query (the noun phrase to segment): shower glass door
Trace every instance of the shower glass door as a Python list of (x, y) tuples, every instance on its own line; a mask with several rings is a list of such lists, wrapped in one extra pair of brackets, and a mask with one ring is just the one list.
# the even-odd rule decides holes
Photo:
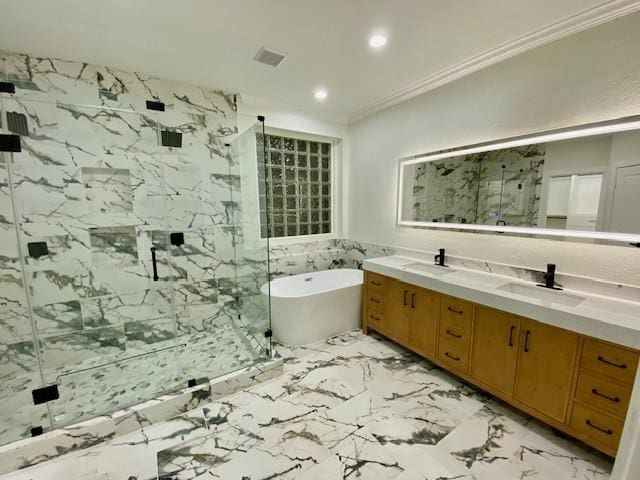
[(18, 236), (31, 317), (41, 366), (43, 386), (57, 385), (60, 398), (47, 403), (52, 425), (63, 425), (137, 403), (178, 387), (184, 381), (175, 358), (180, 342), (177, 328), (167, 211), (166, 171), (173, 158), (158, 146), (158, 121), (150, 115), (116, 109), (13, 99), (3, 99), (6, 113), (23, 114), (28, 128), (21, 137), (23, 152), (12, 154), (9, 162)]
[[(1, 254), (3, 283), (0, 338), (0, 378), (5, 386), (0, 401), (0, 444), (30, 436), (32, 427), (42, 426), (46, 430), (127, 407), (171, 391), (243, 368), (270, 355), (268, 298), (260, 290), (268, 281), (268, 241), (260, 237), (260, 204), (259, 171), (264, 165), (258, 147), (262, 124), (245, 131), (230, 147), (210, 138), (219, 120), (203, 114), (190, 124), (191, 116), (68, 104), (2, 96), (0, 100), (3, 133), (20, 134), (23, 151), (3, 154), (0, 163)], [(34, 406), (31, 390), (55, 385), (60, 398)], [(160, 140), (166, 131), (182, 133), (181, 147), (163, 146)]]
[[(242, 132), (230, 146), (230, 172), (234, 187), (232, 191), (234, 202), (243, 206), (236, 211), (234, 232), (235, 236), (236, 268), (235, 297), (237, 301), (237, 325), (240, 330), (240, 336), (248, 340), (253, 351), (262, 356), (269, 356), (271, 351), (270, 336), (269, 273), (269, 240), (268, 235), (264, 146), (264, 121), (258, 121)], [(249, 119), (240, 118), (239, 124), (250, 123)]]

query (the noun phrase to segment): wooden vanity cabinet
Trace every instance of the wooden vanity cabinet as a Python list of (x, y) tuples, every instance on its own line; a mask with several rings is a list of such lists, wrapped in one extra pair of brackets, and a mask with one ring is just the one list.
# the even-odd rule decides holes
[(568, 422), (572, 430), (578, 438), (606, 453), (614, 455), (621, 437), (638, 365), (639, 355), (637, 351), (609, 343), (585, 337), (583, 344), (578, 369), (577, 378), (570, 417)]
[(365, 279), (363, 291), (362, 313), (363, 323), (366, 333), (366, 325), (370, 326), (381, 333), (386, 332), (386, 296), (387, 298), (386, 285), (387, 281), (385, 277), (368, 272), (365, 272)]
[(579, 344), (579, 336), (571, 332), (528, 319), (523, 319), (519, 347), (514, 394), (515, 399), (560, 422), (564, 422), (566, 418)]
[(471, 363), (471, 376), (507, 395), (513, 394), (516, 371), (516, 366), (520, 340), (521, 318), (514, 315), (477, 305), (475, 315), (475, 326), (473, 336), (473, 357)]
[(438, 347), (438, 359), (447, 366), (463, 373), (467, 373), (469, 369), (469, 365), (471, 341), (473, 317), (473, 304), (466, 301), (443, 295), (441, 298), (439, 324)]
[(438, 321), (438, 313), (440, 302), (440, 295), (432, 291), (417, 287), (412, 287), (409, 303), (409, 333), (408, 344), (418, 353), (430, 358), (434, 357), (436, 353)]
[(362, 321), (365, 333), (373, 329), (434, 362), (465, 380), (478, 386), (531, 415), (577, 438), (611, 456), (615, 456), (623, 427), (639, 360), (639, 351), (587, 337), (533, 320), (435, 292), (371, 272), (365, 272)]
[(402, 342), (407, 342), (409, 337), (409, 313), (410, 306), (409, 301), (411, 293), (411, 286), (403, 282), (393, 279), (388, 279), (387, 284), (388, 284), (386, 297), (387, 307), (387, 316), (386, 331), (392, 338)]
[(393, 279), (387, 279), (387, 290), (385, 298), (387, 309), (384, 330), (391, 338), (411, 346), (415, 351), (428, 357), (434, 356), (436, 351), (439, 295), (433, 292)]

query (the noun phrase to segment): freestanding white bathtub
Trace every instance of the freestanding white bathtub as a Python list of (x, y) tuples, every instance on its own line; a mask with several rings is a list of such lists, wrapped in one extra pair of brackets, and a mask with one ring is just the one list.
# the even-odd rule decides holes
[(305, 345), (356, 328), (360, 325), (361, 299), (363, 272), (355, 269), (334, 269), (276, 279), (262, 286), (262, 293), (268, 296), (270, 284), (272, 324), (274, 340), (285, 345)]

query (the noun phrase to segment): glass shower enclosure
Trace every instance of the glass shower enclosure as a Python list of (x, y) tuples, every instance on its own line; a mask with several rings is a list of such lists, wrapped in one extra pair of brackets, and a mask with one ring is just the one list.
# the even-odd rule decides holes
[[(212, 128), (198, 129), (185, 122), (185, 115), (65, 103), (0, 94), (0, 129), (5, 145), (0, 161), (0, 445), (30, 436), (41, 427), (45, 431), (117, 410), (251, 365), (270, 357), (268, 296), (261, 289), (269, 280), (269, 241), (261, 238), (260, 230), (265, 223), (263, 178), (264, 160), (260, 142), (264, 124), (259, 121), (238, 135), (236, 130), (227, 135), (229, 143), (200, 141)], [(11, 148), (16, 137), (20, 148)]]

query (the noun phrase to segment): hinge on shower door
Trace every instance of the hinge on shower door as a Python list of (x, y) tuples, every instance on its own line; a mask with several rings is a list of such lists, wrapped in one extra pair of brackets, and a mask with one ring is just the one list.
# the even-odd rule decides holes
[(11, 82), (6, 82), (2, 81), (1, 83), (0, 81), (0, 93), (8, 93), (15, 94), (15, 84)]
[(265, 338), (271, 338), (272, 336), (272, 331), (273, 330), (269, 329), (264, 333)]
[(21, 152), (21, 145), (20, 136), (16, 135), (6, 134), (0, 134), (0, 152)]
[(57, 384), (47, 386), (32, 390), (32, 396), (34, 405), (45, 403), (54, 400), (59, 399), (60, 396)]

